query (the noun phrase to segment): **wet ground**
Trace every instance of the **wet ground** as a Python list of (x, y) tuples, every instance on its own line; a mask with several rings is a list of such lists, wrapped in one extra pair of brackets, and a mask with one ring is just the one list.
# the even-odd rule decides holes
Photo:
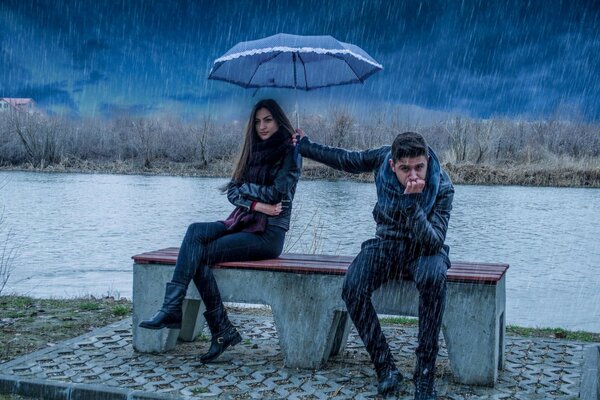
[[(376, 398), (376, 378), (364, 347), (355, 332), (351, 333), (346, 350), (332, 359), (320, 370), (301, 370), (284, 368), (272, 317), (265, 315), (232, 314), (232, 321), (242, 330), (243, 342), (225, 353), (214, 363), (205, 365), (199, 362), (199, 356), (206, 351), (208, 344), (205, 336), (192, 343), (180, 343), (175, 350), (164, 354), (144, 354), (135, 352), (132, 347), (130, 318), (0, 365), (0, 375), (11, 376), (17, 379), (34, 379), (71, 384), (92, 384), (108, 390), (117, 388), (141, 392), (170, 395), (174, 398), (262, 399), (353, 399)], [(584, 349), (591, 344), (554, 339), (509, 337), (506, 344), (506, 368), (500, 372), (497, 384), (493, 388), (461, 385), (453, 382), (444, 345), (438, 359), (436, 384), (440, 399), (573, 399), (578, 398)], [(385, 326), (383, 330), (389, 339), (399, 367), (406, 377), (398, 398), (412, 398), (413, 388), (411, 379), (416, 341), (416, 327), (407, 326)]]

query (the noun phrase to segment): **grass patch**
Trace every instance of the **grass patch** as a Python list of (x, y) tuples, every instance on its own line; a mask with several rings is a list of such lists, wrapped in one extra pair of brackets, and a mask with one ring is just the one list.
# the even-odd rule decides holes
[(33, 299), (29, 297), (19, 296), (12, 296), (11, 303), (14, 307), (19, 308), (28, 308), (32, 306), (33, 304)]
[(103, 306), (97, 302), (93, 301), (84, 301), (80, 304), (79, 304), (78, 308), (83, 311), (93, 311), (100, 310)]
[[(521, 336), (526, 337), (536, 337), (558, 339), (563, 339), (571, 341), (586, 342), (600, 342), (600, 333), (596, 333), (581, 331), (571, 331), (561, 328), (529, 328), (510, 325), (506, 328), (507, 335)], [(386, 317), (380, 319), (380, 323), (383, 325), (418, 326), (418, 319), (410, 317)]]
[(11, 394), (0, 394), (0, 400), (32, 400), (32, 398), (20, 396), (21, 395)]
[(122, 304), (118, 304), (113, 307), (113, 313), (114, 315), (119, 317), (123, 317), (130, 314), (131, 310), (131, 307), (127, 305)]
[(0, 296), (0, 364), (16, 357), (41, 349), (58, 342), (81, 335), (99, 327), (105, 326), (130, 315), (132, 308), (131, 302), (126, 299), (116, 299), (112, 297), (88, 297), (69, 299), (39, 299), (22, 296)]
[(562, 339), (573, 341), (588, 342), (600, 342), (600, 333), (596, 333), (581, 331), (571, 331), (561, 328), (528, 328), (510, 325), (506, 329), (508, 334), (530, 337), (538, 337)]
[(200, 333), (197, 337), (196, 340), (202, 342), (209, 342), (211, 341), (211, 337), (208, 335), (204, 333)]
[(191, 390), (192, 394), (196, 395), (206, 393), (210, 392), (209, 391), (207, 388), (203, 387), (196, 387)]
[(407, 317), (386, 317), (384, 318), (380, 318), (380, 323), (383, 325), (395, 325), (414, 326), (418, 326), (418, 320), (417, 318)]

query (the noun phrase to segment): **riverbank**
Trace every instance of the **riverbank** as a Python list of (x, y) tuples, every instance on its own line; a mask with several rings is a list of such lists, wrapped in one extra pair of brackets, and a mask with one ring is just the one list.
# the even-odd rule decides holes
[[(476, 185), (505, 185), (551, 187), (571, 187), (600, 188), (600, 166), (582, 163), (578, 164), (563, 162), (552, 166), (535, 164), (512, 165), (500, 166), (467, 163), (461, 164), (445, 163), (444, 167), (455, 184)], [(14, 166), (0, 166), (0, 170), (7, 170), (55, 173), (87, 173), (176, 176), (211, 177), (225, 178), (230, 176), (233, 160), (222, 159), (212, 162), (205, 166), (192, 163), (180, 163), (156, 161), (145, 167), (136, 162), (131, 161), (93, 162), (77, 160), (68, 160), (60, 164), (48, 166), (42, 169), (36, 168), (29, 164)], [(354, 175), (334, 170), (311, 160), (304, 159), (302, 179), (313, 180), (351, 180), (363, 182), (373, 182), (373, 177), (372, 173)]]
[(128, 299), (116, 299), (110, 296), (102, 297), (91, 297), (68, 299), (40, 299), (23, 296), (3, 296), (0, 299), (0, 364), (22, 355), (44, 348), (53, 346), (59, 342), (85, 333), (127, 317), (131, 314), (132, 305)]

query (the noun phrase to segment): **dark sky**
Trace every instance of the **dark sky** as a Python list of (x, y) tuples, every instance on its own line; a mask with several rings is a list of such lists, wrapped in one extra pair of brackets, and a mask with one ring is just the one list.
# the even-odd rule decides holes
[(273, 96), (288, 106), (293, 105), (294, 93), (288, 90), (260, 90), (253, 99), (253, 92), (222, 82), (206, 80), (212, 61), (240, 41), (257, 39), (280, 32), (313, 35), (329, 34), (340, 40), (358, 45), (384, 66), (384, 70), (372, 76), (363, 84), (297, 94), (302, 109), (313, 111), (329, 105), (349, 105), (360, 111), (383, 105), (409, 105), (426, 110), (462, 113), (477, 117), (497, 116), (535, 118), (555, 116), (600, 120), (600, 1), (533, 1), (519, 0), (497, 1), (415, 1), (299, 0), (267, 1), (199, 0), (195, 1), (105, 0), (0, 0), (0, 97), (33, 97), (42, 108), (75, 116), (108, 116), (123, 112), (160, 115), (179, 114), (189, 116), (205, 111), (233, 115), (240, 109), (245, 117), (250, 104), (261, 97)]

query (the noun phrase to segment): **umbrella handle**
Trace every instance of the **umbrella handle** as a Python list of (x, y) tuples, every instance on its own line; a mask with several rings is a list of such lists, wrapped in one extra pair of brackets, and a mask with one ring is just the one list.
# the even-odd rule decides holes
[(296, 123), (296, 128), (300, 128), (299, 120), (299, 116), (298, 97), (298, 91), (296, 85), (294, 86), (295, 98), (295, 109), (296, 119), (297, 125)]

